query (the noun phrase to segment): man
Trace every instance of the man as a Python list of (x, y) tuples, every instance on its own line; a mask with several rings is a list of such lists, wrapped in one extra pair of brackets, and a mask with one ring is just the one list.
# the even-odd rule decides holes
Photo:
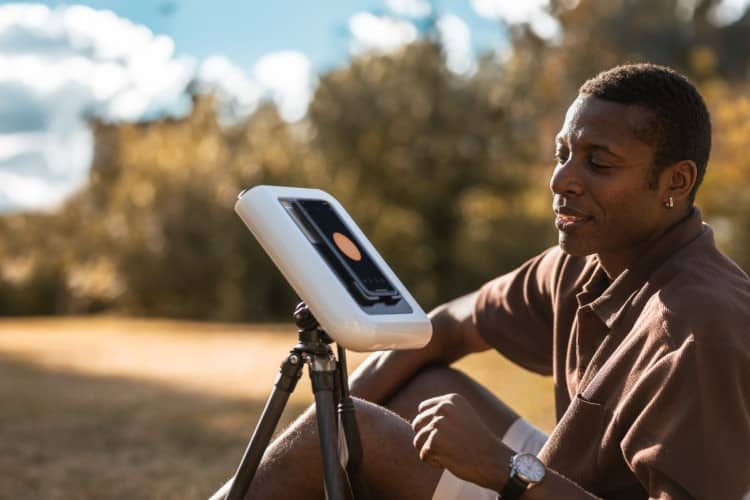
[[(364, 475), (377, 499), (483, 499), (487, 498), (572, 499), (584, 498), (742, 499), (750, 487), (750, 278), (715, 248), (713, 237), (693, 202), (707, 165), (711, 139), (709, 116), (701, 96), (684, 77), (667, 68), (645, 64), (616, 67), (586, 82), (568, 111), (556, 141), (556, 164), (550, 182), (559, 244), (484, 287), (432, 311), (434, 337), (423, 350), (374, 353), (351, 377), (364, 449)], [(558, 423), (548, 438), (470, 378), (448, 367), (456, 359), (492, 347), (529, 370), (554, 376)], [(248, 498), (321, 498), (322, 477), (314, 417), (309, 410), (268, 449)]]

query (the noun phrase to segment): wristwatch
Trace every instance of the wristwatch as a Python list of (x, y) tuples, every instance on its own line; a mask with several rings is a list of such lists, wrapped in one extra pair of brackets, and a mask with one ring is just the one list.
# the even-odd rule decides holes
[(499, 499), (506, 500), (518, 500), (529, 487), (539, 483), (544, 479), (546, 471), (544, 464), (534, 454), (528, 453), (521, 453), (513, 456), (510, 461), (510, 475), (509, 480), (502, 490), (499, 495)]

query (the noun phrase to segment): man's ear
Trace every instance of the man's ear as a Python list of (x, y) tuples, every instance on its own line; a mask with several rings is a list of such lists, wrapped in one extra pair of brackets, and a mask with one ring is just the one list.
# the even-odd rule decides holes
[(661, 176), (662, 186), (665, 198), (671, 196), (675, 202), (687, 201), (697, 181), (697, 167), (694, 161), (690, 160), (682, 160), (671, 165), (664, 169)]

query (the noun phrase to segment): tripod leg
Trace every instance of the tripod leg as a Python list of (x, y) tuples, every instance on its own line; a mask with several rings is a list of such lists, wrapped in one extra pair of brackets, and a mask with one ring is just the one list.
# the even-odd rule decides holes
[(323, 463), (326, 492), (328, 500), (345, 500), (353, 497), (345, 474), (339, 461), (338, 450), (338, 435), (336, 409), (334, 394), (335, 361), (321, 355), (314, 355), (310, 370), (310, 374), (315, 398), (316, 412)]
[(361, 468), (363, 457), (361, 439), (355, 413), (354, 403), (349, 393), (346, 356), (344, 348), (338, 345), (338, 351), (337, 377), (339, 392), (338, 412), (341, 420), (348, 452), (347, 472), (354, 495), (357, 500), (370, 500), (369, 491), (361, 473)]
[(302, 368), (302, 360), (299, 354), (292, 351), (282, 364), (273, 391), (268, 400), (233, 480), (231, 488), (225, 499), (230, 500), (243, 500), (255, 475), (256, 471), (286, 405), (289, 397), (293, 391), (300, 377)]

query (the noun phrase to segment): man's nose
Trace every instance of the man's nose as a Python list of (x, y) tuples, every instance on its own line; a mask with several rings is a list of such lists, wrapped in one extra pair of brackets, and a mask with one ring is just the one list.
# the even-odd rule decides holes
[(579, 168), (572, 158), (568, 158), (564, 163), (560, 162), (555, 167), (550, 180), (550, 189), (554, 194), (575, 196), (583, 193), (583, 184), (579, 174)]

